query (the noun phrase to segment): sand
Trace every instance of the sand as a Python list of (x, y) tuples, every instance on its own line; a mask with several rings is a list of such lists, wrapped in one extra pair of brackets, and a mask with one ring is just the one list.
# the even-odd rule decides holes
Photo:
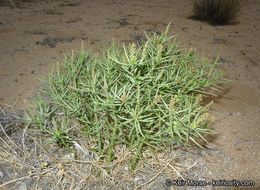
[(23, 3), (15, 3), (15, 1), (0, 1), (0, 106), (6, 110), (12, 111), (25, 108), (31, 104), (31, 97), (42, 84), (40, 79), (48, 75), (53, 69), (57, 61), (62, 62), (63, 54), (80, 49), (83, 43), (86, 49), (92, 49), (96, 52), (99, 44), (105, 44), (114, 39), (118, 44), (137, 42), (143, 38), (143, 31), (149, 32), (154, 31), (162, 32), (170, 21), (171, 25), (169, 35), (177, 35), (177, 40), (184, 44), (187, 48), (196, 48), (199, 54), (212, 57), (220, 56), (221, 67), (225, 72), (225, 77), (233, 81), (226, 85), (215, 100), (210, 112), (217, 118), (210, 125), (219, 134), (210, 141), (209, 148), (220, 150), (221, 154), (205, 154), (204, 158), (209, 168), (208, 176), (213, 179), (220, 179), (255, 180), (260, 187), (260, 60), (260, 2), (256, 0), (248, 0), (238, 16), (236, 25), (213, 26), (203, 22), (192, 20), (188, 18), (191, 14), (192, 5), (190, 0), (133, 0), (129, 1), (124, 0), (52, 1), (34, 1)]

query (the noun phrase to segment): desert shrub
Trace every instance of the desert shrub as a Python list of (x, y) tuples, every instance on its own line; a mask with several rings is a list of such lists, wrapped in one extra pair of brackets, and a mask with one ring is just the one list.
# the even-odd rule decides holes
[[(80, 128), (87, 138), (95, 141), (93, 150), (109, 162), (115, 158), (113, 154), (115, 146), (124, 145), (135, 152), (132, 161), (132, 168), (134, 168), (138, 160), (142, 158), (143, 149), (149, 149), (153, 152), (162, 149), (166, 146), (175, 144), (186, 145), (192, 142), (200, 146), (196, 139), (204, 139), (203, 135), (211, 132), (207, 125), (211, 118), (207, 114), (210, 104), (201, 106), (202, 95), (207, 93), (204, 88), (208, 87), (216, 89), (218, 83), (222, 82), (222, 73), (217, 67), (217, 59), (213, 64), (204, 58), (199, 58), (193, 50), (187, 51), (176, 40), (174, 36), (167, 37), (168, 27), (165, 32), (160, 35), (154, 33), (152, 37), (147, 37), (147, 41), (138, 46), (134, 43), (127, 46), (119, 47), (113, 43), (103, 50), (102, 56), (93, 55), (84, 49), (79, 53), (65, 57), (64, 62), (57, 71), (49, 75), (47, 92), (48, 101), (38, 98), (39, 108), (27, 115), (27, 119), (31, 125), (49, 134), (56, 143), (68, 146), (68, 142), (73, 136), (72, 132), (76, 126)], [(77, 125), (73, 125), (76, 121)]]
[(212, 24), (228, 24), (233, 22), (236, 18), (238, 13), (242, 7), (243, 3), (243, 0), (194, 0), (193, 3), (193, 14), (191, 18), (197, 19), (198, 20), (207, 21), (211, 23)]

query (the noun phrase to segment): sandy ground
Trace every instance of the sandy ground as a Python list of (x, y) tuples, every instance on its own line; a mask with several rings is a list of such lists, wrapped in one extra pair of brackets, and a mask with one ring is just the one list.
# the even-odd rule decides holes
[(30, 98), (37, 90), (41, 84), (40, 78), (51, 72), (57, 61), (62, 61), (63, 54), (80, 49), (83, 42), (86, 49), (92, 49), (96, 52), (98, 44), (104, 44), (114, 39), (117, 43), (131, 43), (142, 39), (143, 31), (164, 31), (167, 24), (171, 23), (170, 35), (177, 35), (177, 40), (184, 44), (189, 48), (196, 48), (200, 54), (209, 55), (214, 58), (219, 55), (222, 69), (225, 70), (225, 76), (234, 81), (227, 85), (215, 100), (211, 112), (217, 118), (211, 125), (219, 134), (212, 140), (208, 148), (218, 149), (221, 154), (208, 154), (202, 155), (209, 168), (207, 175), (213, 179), (220, 179), (255, 180), (260, 188), (260, 63), (260, 2), (256, 0), (248, 0), (239, 15), (237, 25), (212, 26), (202, 22), (192, 20), (187, 18), (191, 13), (192, 8), (190, 0), (134, 0), (130, 1), (124, 0), (86, 0), (64, 1), (37, 1), (22, 3), (0, 1), (0, 106), (6, 110), (12, 111), (24, 108), (31, 104)]

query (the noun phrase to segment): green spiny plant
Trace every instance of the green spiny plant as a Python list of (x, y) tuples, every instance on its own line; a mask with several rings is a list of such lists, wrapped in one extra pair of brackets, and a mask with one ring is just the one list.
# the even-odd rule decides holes
[(125, 145), (135, 153), (132, 159), (132, 170), (136, 167), (138, 160), (142, 159), (144, 150), (160, 150), (171, 144), (177, 144), (186, 146), (193, 142), (200, 146), (196, 139), (202, 139), (206, 141), (203, 135), (212, 132), (207, 125), (211, 118), (207, 114), (210, 104), (201, 106), (202, 96), (208, 93), (205, 88), (218, 89), (218, 84), (223, 83), (222, 73), (217, 67), (217, 60), (213, 63), (204, 58), (199, 58), (193, 50), (187, 51), (177, 42), (174, 36), (167, 37), (169, 25), (165, 32), (160, 35), (154, 33), (152, 37), (146, 36), (148, 40), (139, 46), (132, 44), (127, 46), (119, 47), (113, 43), (103, 50), (102, 56), (93, 55), (83, 49), (75, 55), (66, 56), (63, 64), (58, 64), (57, 71), (49, 75), (47, 95), (52, 98), (48, 101), (38, 100), (39, 106), (37, 113), (27, 120), (33, 125), (48, 133), (56, 143), (69, 146), (70, 133), (73, 129), (67, 126), (67, 121), (71, 120), (78, 123), (86, 136), (96, 140), (96, 146), (92, 148), (102, 157), (110, 162), (114, 160), (114, 147), (120, 145)]

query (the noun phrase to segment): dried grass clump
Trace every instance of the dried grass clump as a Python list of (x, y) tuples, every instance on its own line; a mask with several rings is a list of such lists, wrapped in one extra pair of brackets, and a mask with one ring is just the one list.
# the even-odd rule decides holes
[(244, 1), (242, 0), (194, 0), (193, 3), (193, 14), (191, 18), (198, 20), (205, 21), (207, 21), (212, 24), (222, 25), (223, 24), (229, 24), (234, 23), (238, 13), (241, 9), (243, 5)]
[(57, 189), (82, 190), (89, 189), (93, 190), (106, 189), (166, 189), (166, 179), (191, 179), (202, 178), (205, 174), (203, 171), (204, 163), (200, 161), (197, 157), (186, 151), (180, 149), (173, 152), (168, 149), (158, 152), (155, 157), (147, 151), (143, 152), (147, 155), (147, 163), (139, 162), (134, 171), (130, 172), (130, 169), (132, 152), (128, 150), (126, 146), (116, 146), (114, 152), (116, 159), (109, 163), (106, 161), (101, 162), (100, 158), (95, 156), (88, 156), (84, 153), (87, 151), (84, 141), (84, 137), (77, 140), (82, 149), (75, 153), (68, 154), (67, 152), (54, 145), (45, 145), (47, 139), (43, 136), (28, 130), (28, 127), (18, 126), (16, 130), (9, 135), (5, 132), (5, 127), (0, 122), (0, 131), (2, 134), (0, 137), (0, 167), (2, 176), (0, 176), (0, 189), (22, 189), (21, 183), (25, 184), (25, 188), (37, 190), (44, 189)]

